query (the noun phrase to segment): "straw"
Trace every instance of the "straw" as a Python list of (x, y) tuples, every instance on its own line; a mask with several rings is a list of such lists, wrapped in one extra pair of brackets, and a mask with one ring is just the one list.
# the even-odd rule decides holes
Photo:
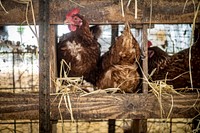
[(0, 1), (0, 5), (6, 14), (7, 13), (8, 13), (6, 9), (4, 7), (1, 1), (1, 0)]

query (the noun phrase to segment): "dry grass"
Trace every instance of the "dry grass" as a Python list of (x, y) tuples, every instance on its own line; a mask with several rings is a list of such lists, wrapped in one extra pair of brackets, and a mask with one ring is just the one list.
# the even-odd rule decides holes
[[(60, 77), (55, 80), (57, 81), (54, 81), (56, 88), (56, 93), (50, 95), (56, 95), (55, 100), (54, 98), (53, 103), (60, 95), (60, 100), (58, 106), (58, 108), (60, 116), (62, 123), (62, 130), (64, 133), (64, 122), (61, 111), (61, 107), (60, 109), (63, 100), (64, 98), (64, 103), (67, 111), (69, 112), (71, 117), (71, 121), (74, 122), (73, 112), (70, 97), (70, 93), (74, 93), (80, 91), (84, 93), (86, 93), (81, 89), (81, 85), (83, 82), (83, 77), (68, 77), (69, 71), (71, 70), (71, 66), (68, 64), (63, 60), (61, 61), (60, 76)], [(62, 73), (64, 73), (63, 77), (62, 74)], [(68, 69), (63, 69), (66, 68)]]
[(189, 67), (190, 77), (191, 87), (193, 88), (192, 71), (191, 73), (191, 51), (193, 43), (194, 33), (196, 20), (198, 13), (200, 5), (200, 2), (199, 2), (196, 10), (194, 11), (194, 15), (192, 27), (192, 32), (190, 41), (189, 56)]
[[(181, 95), (179, 96), (184, 96), (184, 94), (182, 94), (176, 91), (173, 87), (173, 85), (169, 85), (165, 82), (168, 80), (166, 75), (166, 78), (164, 80), (150, 81), (147, 82), (151, 89), (150, 92), (151, 92), (155, 95), (158, 100), (160, 107), (161, 118), (163, 118), (163, 114), (164, 114), (163, 110), (162, 99), (163, 98), (166, 96), (170, 96), (171, 98), (171, 102), (172, 100), (170, 111), (168, 112), (167, 119), (170, 117), (171, 112), (173, 108), (173, 95), (176, 94)], [(189, 109), (188, 107), (188, 111), (190, 108), (195, 108), (196, 111), (199, 112), (200, 109), (198, 109), (195, 107), (199, 107), (196, 105), (199, 98), (199, 93), (198, 89), (196, 89), (197, 93), (197, 98), (194, 103)], [(181, 88), (182, 93), (184, 91), (186, 91), (190, 88)], [(176, 79), (177, 78), (183, 74), (180, 74), (180, 75), (173, 79), (172, 80)], [(194, 90), (192, 87), (191, 90)], [(199, 114), (200, 116), (200, 113)]]
[[(151, 89), (150, 92), (152, 92), (157, 98), (160, 105), (161, 118), (163, 118), (163, 113), (162, 97), (167, 96), (171, 96), (171, 102), (172, 100), (171, 108), (167, 116), (167, 120), (168, 119), (173, 108), (173, 95), (171, 94), (176, 94), (183, 95), (174, 90), (173, 85), (169, 85), (165, 82), (170, 80), (168, 79), (166, 78), (162, 80), (156, 81), (150, 81), (152, 75), (154, 74), (155, 70), (150, 74), (148, 78), (147, 78), (142, 70), (141, 66), (140, 68), (143, 74), (144, 79)], [(192, 27), (192, 35), (190, 41), (189, 58), (189, 62), (188, 60), (189, 66), (189, 71), (191, 84), (191, 88), (193, 91), (193, 84), (191, 68), (191, 48), (193, 44), (194, 33), (195, 27), (195, 23), (198, 15), (200, 4), (200, 2), (198, 2), (198, 6), (196, 7), (195, 3), (193, 0), (194, 8), (194, 15)], [(152, 0), (151, 0), (150, 11), (150, 20), (149, 27), (151, 27), (152, 13)], [(195, 102), (191, 107), (193, 107), (195, 108), (195, 106), (199, 97), (199, 92), (197, 88), (197, 92), (198, 96)], [(188, 0), (186, 0), (185, 4), (183, 8), (183, 13), (187, 4)], [(187, 88), (181, 88), (182, 91), (186, 91), (189, 89)], [(198, 123), (198, 129), (194, 129), (196, 130), (193, 132), (198, 132), (200, 123), (199, 125)], [(180, 75), (171, 80), (173, 80), (181, 76), (183, 74), (180, 74)], [(200, 111), (199, 110), (200, 109), (196, 109), (199, 113)], [(198, 117), (200, 114), (200, 113), (199, 114)]]
[(8, 12), (3, 5), (1, 1), (1, 0), (0, 1), (0, 6), (4, 11), (5, 13), (9, 13)]
[[(61, 106), (63, 99), (67, 111), (69, 112), (71, 117), (71, 121), (74, 122), (73, 111), (71, 102), (70, 98), (70, 94), (72, 93), (76, 93), (80, 94), (80, 98), (81, 97), (94, 94), (101, 93), (107, 93), (109, 92), (114, 93), (121, 90), (118, 88), (108, 88), (104, 90), (97, 90), (89, 93), (83, 90), (82, 87), (84, 80), (83, 82), (83, 77), (68, 77), (69, 72), (71, 69), (71, 65), (66, 63), (65, 60), (62, 60), (61, 63), (60, 73), (60, 77), (59, 77), (54, 81), (56, 88), (56, 93), (50, 95), (56, 95), (55, 100), (54, 98), (53, 102), (60, 96), (58, 107), (59, 112), (63, 127), (62, 125), (62, 127), (63, 133), (64, 131), (64, 122), (61, 111)], [(62, 73), (64, 73), (63, 75), (62, 77)], [(66, 68), (68, 69), (65, 69)]]
[(200, 119), (199, 122), (196, 128), (197, 129), (195, 129), (191, 132), (195, 133), (199, 133), (200, 129)]
[(84, 8), (86, 7), (72, 0), (68, 0), (74, 4), (79, 6), (80, 7)]

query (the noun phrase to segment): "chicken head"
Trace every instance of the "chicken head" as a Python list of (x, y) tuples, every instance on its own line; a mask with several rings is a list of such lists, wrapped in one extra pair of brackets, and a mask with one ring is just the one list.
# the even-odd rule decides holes
[(80, 10), (78, 8), (74, 8), (76, 9), (72, 9), (69, 13), (66, 14), (66, 21), (65, 19), (64, 23), (67, 24), (69, 23), (68, 27), (70, 31), (76, 31), (77, 27), (80, 27), (82, 24), (82, 20), (79, 16), (79, 14)]

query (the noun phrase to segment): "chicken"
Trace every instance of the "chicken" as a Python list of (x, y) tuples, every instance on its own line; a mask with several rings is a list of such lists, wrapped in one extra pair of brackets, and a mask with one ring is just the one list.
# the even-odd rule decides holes
[(155, 68), (158, 69), (159, 69), (160, 65), (160, 64), (164, 64), (165, 63), (168, 58), (169, 60), (170, 55), (158, 47), (156, 46), (152, 46), (154, 47), (148, 47), (148, 73), (151, 74), (151, 73)]
[[(71, 32), (66, 34), (61, 37), (59, 42), (57, 46), (57, 56), (58, 72), (60, 72), (60, 63), (63, 58), (67, 62), (65, 63), (71, 64), (71, 69), (68, 74), (68, 76), (75, 77), (79, 77), (83, 76), (84, 79), (89, 82), (93, 84), (97, 83), (96, 82), (96, 78), (97, 64), (99, 62), (100, 56), (100, 45), (97, 41), (97, 36), (94, 34), (92, 34), (93, 31), (98, 32), (96, 30), (90, 31), (89, 23), (87, 21), (83, 16), (79, 14), (79, 9), (73, 9), (73, 10), (69, 12), (66, 16), (66, 23), (69, 23), (69, 28)], [(98, 27), (95, 28), (98, 29)]]
[(92, 34), (94, 39), (98, 40), (98, 39), (100, 36), (102, 32), (101, 27), (100, 29), (99, 25), (95, 25), (90, 27), (90, 31)]
[[(166, 78), (167, 76), (167, 84), (173, 85), (174, 88), (180, 88), (191, 87), (190, 77), (189, 72), (189, 48), (186, 49), (181, 51), (175, 54), (171, 57), (169, 58), (165, 61), (160, 64), (158, 68), (155, 72), (153, 76), (152, 75), (153, 80), (162, 80)], [(200, 44), (198, 40), (191, 48), (191, 70), (193, 83), (193, 87), (199, 88), (200, 87), (200, 83), (199, 79), (200, 75)]]
[(111, 45), (111, 46), (107, 52), (102, 55), (100, 64), (101, 66), (99, 79), (97, 83), (97, 87), (100, 89), (113, 88), (119, 88), (124, 91), (127, 92), (135, 92), (138, 84), (139, 84), (139, 74), (137, 70), (138, 66), (137, 65), (136, 60), (139, 61), (140, 55), (140, 50), (138, 42), (136, 41), (131, 32), (128, 23), (126, 23), (124, 30), (121, 36), (117, 37), (115, 43)]

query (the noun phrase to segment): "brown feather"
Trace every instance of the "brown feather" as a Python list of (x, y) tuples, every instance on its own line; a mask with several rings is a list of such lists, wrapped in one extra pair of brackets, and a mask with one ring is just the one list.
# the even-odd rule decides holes
[[(158, 69), (153, 76), (153, 80), (158, 80), (165, 79), (165, 78), (167, 74), (167, 79), (171, 79), (171, 81), (166, 82), (174, 86), (174, 88), (180, 88), (191, 87), (190, 77), (189, 72), (189, 48), (186, 49), (181, 51), (175, 54), (164, 63), (161, 64)], [(200, 73), (200, 43), (192, 46), (191, 51), (191, 65), (192, 71), (193, 87), (195, 87), (199, 88), (200, 86), (200, 79), (199, 81)], [(175, 78), (177, 79), (174, 79)], [(172, 80), (173, 79), (175, 80)]]
[(149, 47), (148, 50), (148, 73), (150, 74), (152, 71), (153, 70), (156, 68), (156, 69), (160, 69), (159, 68), (161, 64), (165, 64), (165, 63), (169, 58), (170, 57), (167, 52), (163, 51), (163, 50), (156, 46), (152, 47)]
[(118, 87), (125, 91), (126, 92), (135, 92), (138, 84), (139, 84), (139, 75), (137, 71), (137, 67), (136, 60), (139, 60), (140, 56), (140, 50), (138, 42), (136, 41), (131, 32), (128, 24), (126, 24), (126, 25), (122, 34), (122, 35), (117, 38), (114, 44), (111, 45), (108, 52), (105, 53), (101, 58), (101, 73), (99, 77), (99, 79), (97, 83), (98, 88), (102, 89), (109, 88)]
[(126, 26), (121, 36), (117, 37), (117, 38), (114, 44), (113, 43), (109, 49), (109, 51), (105, 53), (102, 57), (102, 67), (103, 69), (107, 69), (109, 67), (113, 65), (120, 65), (133, 64), (136, 60), (138, 61), (140, 57), (140, 50), (139, 45), (135, 38), (133, 36), (130, 30), (130, 27), (128, 26)]
[(85, 80), (94, 84), (95, 84), (96, 80), (97, 63), (99, 62), (100, 54), (100, 45), (94, 37), (90, 31), (88, 22), (86, 21), (84, 17), (78, 14), (77, 15), (78, 17), (82, 19), (82, 26), (78, 27), (76, 31), (73, 31), (64, 35), (63, 36), (57, 46), (58, 72), (60, 71), (60, 63), (63, 58), (67, 63), (71, 63), (71, 71), (70, 71), (68, 76), (83, 76)]

